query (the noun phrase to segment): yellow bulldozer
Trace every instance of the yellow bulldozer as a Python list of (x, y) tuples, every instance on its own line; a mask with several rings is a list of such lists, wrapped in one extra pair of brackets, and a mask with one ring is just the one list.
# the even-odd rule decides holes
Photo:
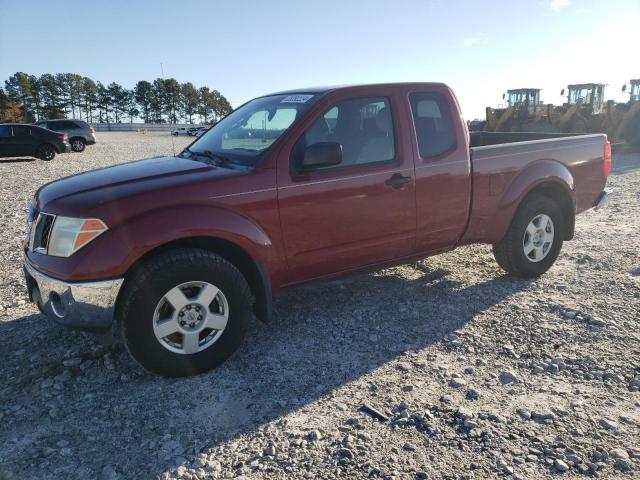
[(540, 100), (540, 89), (530, 88), (520, 88), (507, 91), (502, 97), (505, 103), (497, 108), (486, 107), (486, 122), (483, 128), (487, 131), (512, 132), (516, 131), (525, 132), (560, 132), (550, 121), (550, 116), (553, 106), (543, 104)]

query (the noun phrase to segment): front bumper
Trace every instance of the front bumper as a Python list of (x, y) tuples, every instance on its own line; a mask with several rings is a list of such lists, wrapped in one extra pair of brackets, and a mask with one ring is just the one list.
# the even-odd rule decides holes
[(70, 283), (47, 276), (31, 265), (29, 261), (25, 258), (24, 271), (30, 300), (36, 304), (43, 314), (61, 324), (73, 328), (91, 331), (105, 331), (111, 328), (113, 322), (116, 300), (124, 279), (123, 278), (101, 281), (77, 283)]

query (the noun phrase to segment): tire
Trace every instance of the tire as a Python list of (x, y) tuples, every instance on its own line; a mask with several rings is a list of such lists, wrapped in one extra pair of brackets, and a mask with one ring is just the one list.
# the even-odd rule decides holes
[(55, 150), (52, 145), (47, 144), (43, 144), (38, 147), (36, 153), (36, 157), (44, 161), (50, 161), (54, 159), (56, 154)]
[[(170, 251), (154, 258), (137, 270), (126, 280), (124, 290), (119, 300), (116, 316), (123, 340), (132, 357), (150, 372), (169, 377), (180, 377), (202, 373), (219, 365), (234, 353), (242, 341), (251, 315), (253, 299), (247, 281), (236, 267), (224, 258), (207, 250), (190, 248)], [(201, 321), (197, 302), (211, 286), (220, 290), (211, 302), (206, 301), (199, 306), (210, 309)], [(204, 326), (210, 316), (220, 319), (226, 314), (227, 319), (223, 328), (210, 331)], [(173, 304), (179, 304), (185, 297), (189, 303), (179, 309), (173, 308)], [(165, 337), (160, 325), (166, 327), (175, 332)], [(175, 294), (176, 289), (184, 293), (184, 297)], [(187, 337), (194, 339), (189, 348)]]
[[(528, 278), (538, 277), (547, 271), (553, 265), (561, 250), (566, 230), (564, 217), (558, 205), (551, 198), (541, 195), (534, 194), (525, 198), (515, 215), (504, 238), (499, 242), (493, 244), (493, 254), (498, 264), (511, 275)], [(550, 225), (545, 219), (550, 219)], [(551, 234), (551, 240), (548, 246), (549, 240)]]
[(81, 152), (85, 150), (86, 146), (86, 142), (81, 138), (76, 137), (70, 140), (71, 147), (72, 151), (77, 152)]

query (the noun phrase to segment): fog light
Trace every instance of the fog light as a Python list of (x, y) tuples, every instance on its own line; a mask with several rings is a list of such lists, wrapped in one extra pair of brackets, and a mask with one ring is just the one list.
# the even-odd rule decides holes
[(50, 303), (53, 313), (60, 318), (64, 318), (66, 314), (66, 309), (62, 300), (59, 294), (55, 292), (51, 292), (49, 299)]

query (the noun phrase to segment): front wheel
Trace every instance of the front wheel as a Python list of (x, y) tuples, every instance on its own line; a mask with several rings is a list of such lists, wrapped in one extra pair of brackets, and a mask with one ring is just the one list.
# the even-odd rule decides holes
[(238, 269), (224, 258), (209, 251), (198, 249), (178, 249), (154, 258), (127, 279), (117, 314), (124, 341), (131, 355), (146, 369), (154, 373), (171, 377), (186, 376), (201, 373), (216, 367), (229, 357), (240, 345), (251, 314), (252, 298), (248, 284)]
[(503, 239), (493, 245), (493, 251), (496, 261), (504, 270), (513, 275), (528, 278), (540, 276), (550, 268), (557, 258), (561, 249), (565, 232), (565, 223), (563, 214), (555, 202), (548, 197), (540, 195), (532, 195), (525, 200), (516, 213)]
[(49, 161), (53, 159), (54, 158), (56, 153), (54, 148), (50, 145), (46, 144), (39, 146), (36, 152), (36, 156), (40, 159), (45, 161)]

